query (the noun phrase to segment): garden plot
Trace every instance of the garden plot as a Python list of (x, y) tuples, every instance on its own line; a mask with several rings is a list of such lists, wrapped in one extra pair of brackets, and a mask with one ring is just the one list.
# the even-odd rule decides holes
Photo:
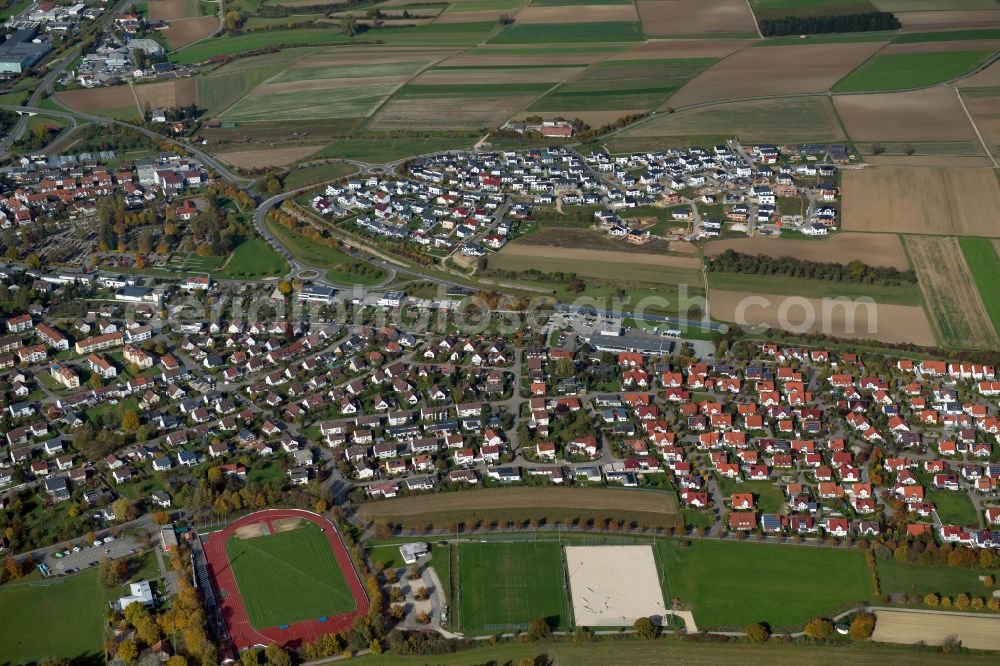
[(859, 42), (861, 43), (764, 46), (744, 49), (722, 60), (692, 80), (667, 102), (670, 107), (676, 108), (708, 101), (749, 97), (826, 91), (876, 52), (885, 42)]
[(640, 617), (662, 618), (666, 612), (652, 545), (634, 546), (581, 546), (565, 547), (565, 557), (569, 576), (575, 625), (585, 627), (611, 626), (618, 627), (631, 625)]
[(757, 28), (748, 4), (745, 0), (638, 0), (636, 4), (645, 34), (652, 36), (663, 36), (721, 34), (757, 34)]

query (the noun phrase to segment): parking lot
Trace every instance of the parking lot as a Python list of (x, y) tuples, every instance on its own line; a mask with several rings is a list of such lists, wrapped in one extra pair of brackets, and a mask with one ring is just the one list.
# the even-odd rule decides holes
[(80, 549), (77, 553), (71, 550), (64, 557), (58, 558), (51, 554), (44, 559), (54, 575), (72, 573), (96, 566), (103, 559), (117, 559), (131, 555), (138, 550), (138, 544), (132, 537), (124, 536), (107, 543), (96, 546), (89, 544), (84, 547), (82, 542), (76, 542)]

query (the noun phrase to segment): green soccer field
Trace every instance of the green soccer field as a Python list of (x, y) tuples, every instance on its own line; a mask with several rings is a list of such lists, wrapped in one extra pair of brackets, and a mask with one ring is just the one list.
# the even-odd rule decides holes
[(324, 532), (317, 526), (311, 524), (291, 531), (245, 539), (234, 536), (226, 544), (227, 554), (252, 626), (259, 629), (341, 614), (355, 610), (356, 604)]
[(464, 544), (458, 547), (459, 583), (457, 616), (452, 615), (464, 632), (470, 633), (498, 631), (509, 625), (525, 625), (535, 618), (545, 618), (551, 626), (566, 627), (571, 623), (564, 588), (564, 565), (561, 545), (557, 543), (516, 542), (507, 543)]

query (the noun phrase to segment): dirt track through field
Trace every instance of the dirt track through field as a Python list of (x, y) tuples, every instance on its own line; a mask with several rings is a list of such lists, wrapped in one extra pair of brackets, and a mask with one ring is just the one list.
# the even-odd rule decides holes
[(980, 348), (997, 346), (998, 341), (974, 280), (956, 237), (906, 236), (906, 246), (918, 276), (919, 284), (933, 324), (937, 329), (942, 342), (951, 346)]
[(954, 90), (947, 87), (938, 87), (918, 91), (861, 95), (843, 95), (834, 97), (834, 103), (850, 137), (855, 141), (909, 142), (928, 141), (977, 141), (976, 135), (966, 115)]
[(923, 643), (930, 645), (940, 645), (953, 636), (960, 640), (963, 648), (986, 650), (1000, 650), (1000, 618), (981, 614), (936, 612), (912, 612), (900, 610), (878, 610), (875, 631), (872, 637), (872, 641), (910, 644)]
[(426, 513), (452, 511), (463, 511), (470, 512), (489, 509), (536, 509), (541, 507), (608, 510), (621, 509), (631, 511), (669, 515), (675, 513), (676, 509), (669, 500), (670, 496), (656, 492), (637, 492), (626, 490), (590, 488), (518, 487), (517, 488), (487, 489), (455, 493), (443, 493), (397, 498), (363, 504), (358, 509), (357, 514), (367, 520), (391, 516), (418, 516)]
[(881, 267), (894, 267), (901, 270), (907, 270), (909, 266), (902, 244), (896, 234), (853, 233), (843, 232), (824, 240), (773, 239), (760, 237), (746, 238), (737, 238), (708, 242), (705, 246), (706, 255), (718, 254), (728, 249), (747, 254), (775, 257), (789, 256), (802, 260), (820, 262), (832, 262), (846, 264), (854, 260), (859, 260), (870, 266)]
[(768, 294), (718, 290), (712, 289), (709, 293), (710, 314), (714, 319), (743, 325), (782, 328), (796, 332), (818, 332), (837, 337), (853, 339), (870, 339), (893, 343), (911, 343), (924, 346), (933, 346), (937, 342), (922, 307), (879, 304), (841, 304), (834, 301)]
[(697, 103), (716, 100), (825, 91), (875, 53), (886, 42), (863, 42), (843, 44), (823, 44), (753, 47), (746, 48), (717, 63), (691, 81), (667, 101), (666, 106), (675, 108)]

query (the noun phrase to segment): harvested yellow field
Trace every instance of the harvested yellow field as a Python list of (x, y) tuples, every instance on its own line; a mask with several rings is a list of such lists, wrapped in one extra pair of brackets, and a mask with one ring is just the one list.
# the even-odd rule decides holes
[(946, 167), (895, 167), (881, 166), (862, 170), (844, 170), (843, 175), (843, 229), (847, 231), (871, 231), (920, 234), (970, 235), (1000, 237), (1000, 224), (997, 219), (997, 212), (1000, 208), (1000, 183), (990, 169), (966, 169)]
[(911, 260), (917, 273), (919, 284), (933, 324), (937, 330), (939, 338), (945, 345), (962, 348), (978, 348), (995, 347), (998, 341), (975, 282), (956, 237), (906, 236), (906, 246)]
[(728, 291), (712, 289), (709, 293), (710, 314), (714, 319), (751, 327), (765, 326), (797, 333), (817, 333), (846, 339), (867, 339), (893, 343), (909, 343), (925, 346), (934, 346), (937, 341), (922, 307), (841, 301), (834, 299), (812, 299), (803, 297)]
[(873, 641), (895, 643), (939, 645), (952, 637), (959, 639), (963, 648), (983, 650), (1000, 650), (1000, 618), (981, 614), (949, 612), (889, 610), (878, 609), (876, 613), (877, 617)]
[(735, 238), (708, 242), (705, 246), (705, 256), (720, 254), (729, 249), (746, 254), (774, 257), (790, 256), (802, 260), (818, 262), (830, 262), (846, 264), (857, 259), (870, 266), (881, 267), (892, 267), (902, 270), (909, 270), (909, 264), (900, 239), (896, 234), (854, 233), (843, 232), (821, 240), (789, 239), (754, 237)]

